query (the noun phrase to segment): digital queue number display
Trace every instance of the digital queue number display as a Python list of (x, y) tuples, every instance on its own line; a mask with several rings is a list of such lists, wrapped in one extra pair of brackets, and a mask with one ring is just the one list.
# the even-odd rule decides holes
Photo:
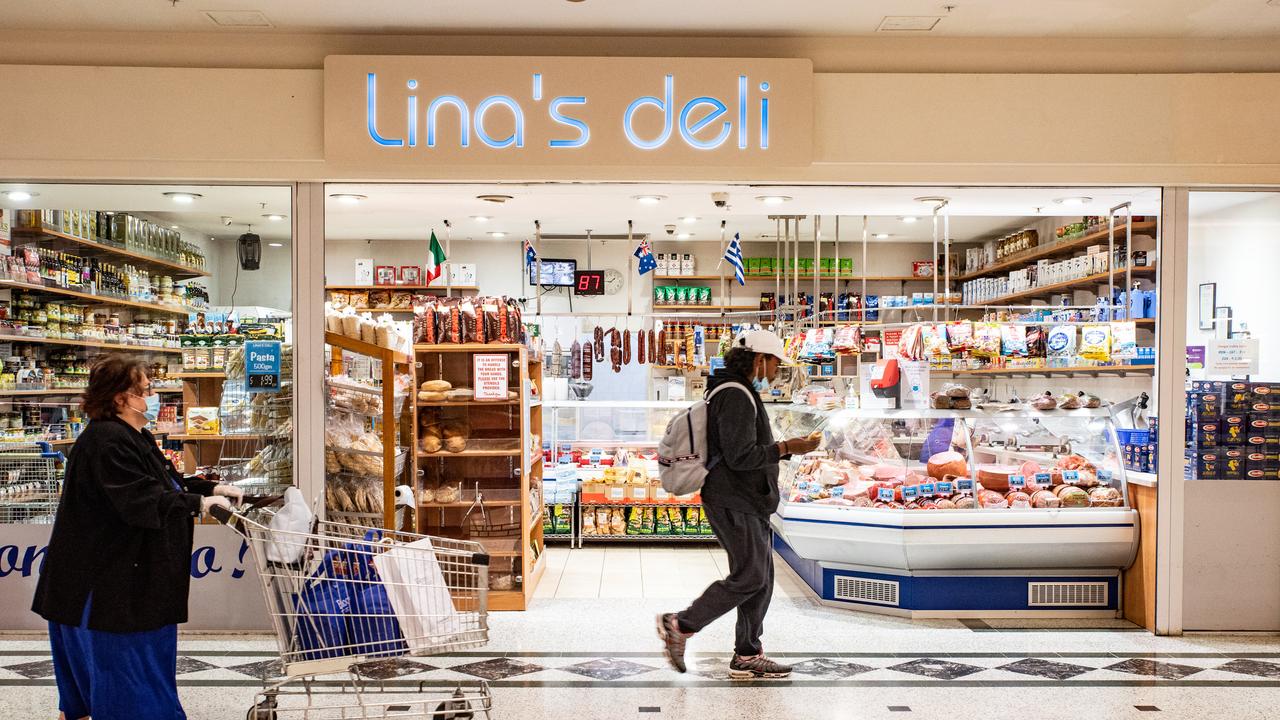
[(604, 281), (604, 270), (576, 270), (575, 275), (574, 294), (578, 296), (599, 296), (605, 294)]

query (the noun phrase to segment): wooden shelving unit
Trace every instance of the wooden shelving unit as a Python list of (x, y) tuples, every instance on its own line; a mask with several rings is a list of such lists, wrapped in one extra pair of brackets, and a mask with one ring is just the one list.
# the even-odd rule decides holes
[[(1106, 284), (1111, 274), (1103, 272), (1076, 279), (1029, 289), (990, 300), (977, 304), (986, 305), (1002, 305), (1011, 304), (1022, 301), (1049, 297), (1056, 294), (1060, 294), (1077, 290), (1096, 290), (1098, 286)], [(1129, 272), (1135, 277), (1141, 277), (1155, 274), (1155, 266), (1132, 267)], [(1126, 276), (1126, 270), (1121, 269), (1114, 272), (1114, 277), (1118, 282), (1123, 283)]]
[(1069, 376), (1088, 375), (1092, 376), (1109, 375), (1154, 375), (1155, 365), (1133, 365), (1131, 366), (1087, 366), (1056, 368), (999, 368), (953, 371), (942, 370), (930, 372), (937, 377), (984, 377), (1041, 376)]
[(381, 368), (380, 388), (381, 410), (380, 422), (382, 477), (382, 527), (391, 530), (398, 530), (396, 519), (395, 488), (400, 482), (401, 474), (412, 473), (412, 464), (407, 462), (400, 472), (396, 472), (396, 458), (401, 450), (410, 451), (400, 446), (413, 443), (412, 431), (406, 424), (398, 422), (395, 399), (395, 379), (397, 372), (410, 372), (413, 359), (406, 354), (351, 338), (337, 333), (325, 332), (325, 343), (336, 350), (359, 354), (379, 361)]
[[(418, 502), (418, 531), (482, 542), (491, 557), (490, 610), (524, 610), (529, 606), (534, 591), (545, 568), (541, 488), (543, 460), (541, 452), (542, 404), (534, 399), (542, 397), (542, 362), (520, 344), (472, 344), (458, 345), (415, 345), (416, 386), (428, 380), (447, 380), (455, 387), (475, 387), (473, 359), (476, 354), (505, 354), (510, 362), (508, 388), (517, 394), (512, 401), (415, 402), (415, 462), (419, 484), (415, 493), (429, 487), (436, 495), (445, 487), (458, 488), (460, 500)], [(468, 428), (467, 447), (459, 452), (423, 452), (420, 447), (422, 429), (433, 423), (450, 423)], [(484, 506), (472, 501), (478, 491)], [(504, 588), (509, 575), (512, 589)]]
[(74, 340), (15, 335), (0, 335), (0, 342), (66, 346), (131, 352), (179, 354), (183, 352), (181, 348), (148, 346), (119, 343), (112, 343), (84, 340)]
[[(1107, 240), (1110, 232), (1106, 229), (1089, 233), (1075, 239), (1042, 244), (971, 273), (952, 278), (956, 282), (962, 283), (974, 279), (994, 275), (1031, 264), (1041, 259), (1059, 257), (1075, 254), (1090, 246)], [(1157, 228), (1157, 222), (1153, 220), (1132, 223), (1132, 231), (1135, 236), (1148, 234)], [(1126, 225), (1122, 224), (1115, 227), (1117, 239), (1123, 239), (1126, 233)]]
[[(436, 285), (325, 285), (325, 291), (400, 291), (423, 292), (435, 292), (449, 290), (445, 285)], [(459, 286), (455, 285), (451, 289), (455, 291), (478, 291), (478, 286)]]
[(15, 240), (38, 241), (42, 246), (62, 250), (83, 257), (107, 257), (119, 262), (127, 263), (179, 278), (210, 277), (209, 272), (172, 261), (101, 243), (50, 229), (36, 230), (28, 228), (14, 228), (13, 235)]
[(107, 295), (97, 295), (55, 286), (40, 285), (6, 279), (0, 281), (0, 289), (8, 289), (71, 298), (84, 301), (92, 305), (105, 305), (185, 316), (196, 310), (186, 307), (165, 305), (129, 300)]

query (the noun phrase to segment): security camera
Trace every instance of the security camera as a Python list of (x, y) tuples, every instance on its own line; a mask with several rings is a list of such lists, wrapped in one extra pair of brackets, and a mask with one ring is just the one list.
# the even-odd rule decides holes
[(233, 220), (232, 216), (221, 216), (221, 221), (224, 226), (229, 226), (232, 224)]
[(675, 234), (677, 227), (675, 224), (668, 224), (664, 226), (665, 231), (668, 236), (671, 236)]
[(715, 206), (722, 209), (728, 207), (729, 199), (729, 193), (725, 192), (713, 192), (711, 196)]

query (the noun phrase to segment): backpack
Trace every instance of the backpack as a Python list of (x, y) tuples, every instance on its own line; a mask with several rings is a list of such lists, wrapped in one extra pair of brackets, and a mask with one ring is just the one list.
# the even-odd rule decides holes
[(712, 398), (723, 389), (732, 386), (745, 393), (751, 393), (746, 387), (734, 382), (727, 382), (713, 389), (702, 401), (695, 402), (670, 420), (658, 445), (659, 478), (663, 489), (674, 495), (685, 495), (699, 491), (703, 486), (709, 471), (719, 459), (707, 459), (708, 447), (707, 437), (708, 409)]

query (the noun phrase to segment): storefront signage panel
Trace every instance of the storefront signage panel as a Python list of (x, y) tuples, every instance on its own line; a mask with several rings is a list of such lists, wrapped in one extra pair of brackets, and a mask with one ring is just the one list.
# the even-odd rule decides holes
[(329, 161), (401, 166), (531, 163), (558, 165), (637, 165), (806, 166), (813, 161), (813, 74), (811, 61), (794, 59), (330, 56), (325, 61), (325, 157)]

